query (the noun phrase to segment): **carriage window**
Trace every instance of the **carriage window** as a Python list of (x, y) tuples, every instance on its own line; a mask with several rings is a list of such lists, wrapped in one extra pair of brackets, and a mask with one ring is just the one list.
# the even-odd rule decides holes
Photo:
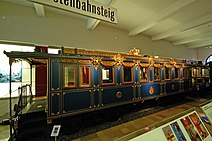
[(132, 82), (132, 68), (130, 67), (123, 67), (123, 73), (124, 77), (123, 75), (124, 81), (125, 82)]
[(147, 81), (148, 79), (148, 68), (144, 67), (141, 67), (140, 70), (140, 81)]
[(90, 67), (88, 66), (80, 66), (80, 86), (83, 86), (81, 87), (86, 86), (90, 86)]
[(175, 79), (179, 79), (179, 70), (180, 72), (179, 68), (175, 68)]
[(75, 76), (76, 70), (75, 72), (76, 68), (74, 65), (64, 65), (63, 68), (63, 76), (64, 82), (63, 87), (75, 87)]
[(188, 68), (184, 68), (183, 71), (183, 78), (186, 79), (191, 77), (191, 70)]
[(103, 83), (113, 83), (114, 82), (113, 79), (113, 67), (103, 67), (102, 70), (102, 79)]
[(154, 80), (156, 81), (160, 80), (160, 68), (154, 68)]
[(168, 80), (170, 79), (171, 73), (171, 69), (166, 67), (165, 68), (165, 79)]

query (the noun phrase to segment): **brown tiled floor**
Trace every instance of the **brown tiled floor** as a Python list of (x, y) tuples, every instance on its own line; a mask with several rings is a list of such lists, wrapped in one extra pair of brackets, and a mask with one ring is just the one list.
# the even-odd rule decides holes
[[(146, 127), (150, 127), (153, 128), (159, 123), (166, 123), (168, 122), (164, 120), (170, 117), (195, 107), (197, 112), (201, 112), (199, 105), (207, 101), (207, 99), (201, 99), (198, 101), (194, 101), (190, 102), (171, 108), (152, 114), (120, 125), (103, 130), (77, 139), (72, 140), (75, 141), (113, 141), (111, 140), (123, 141), (127, 140), (142, 134), (146, 132)], [(0, 126), (0, 140), (2, 141), (6, 140), (9, 136), (9, 126)], [(212, 133), (212, 126), (207, 125), (208, 130)]]
[[(201, 112), (199, 105), (207, 101), (207, 99), (201, 99), (198, 101), (194, 101), (179, 105), (173, 108), (168, 109), (137, 119), (133, 121), (128, 122), (121, 125), (116, 126), (90, 135), (86, 136), (73, 140), (74, 141), (110, 141), (115, 140), (122, 141), (127, 140), (133, 137), (135, 137), (141, 134), (146, 132), (145, 128), (149, 126), (151, 126), (150, 127), (159, 122), (163, 123), (162, 121), (168, 118), (175, 115), (195, 107), (197, 112)], [(207, 125), (209, 131), (212, 133), (212, 126)], [(166, 121), (163, 122), (165, 123), (164, 124), (168, 122)], [(139, 130), (141, 131), (137, 132), (135, 132)]]

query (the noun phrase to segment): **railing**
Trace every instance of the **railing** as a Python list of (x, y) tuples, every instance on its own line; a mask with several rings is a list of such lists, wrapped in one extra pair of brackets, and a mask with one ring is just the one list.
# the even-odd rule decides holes
[(21, 87), (18, 88), (19, 97), (18, 104), (15, 104), (14, 106), (15, 116), (14, 114), (15, 118), (22, 110), (22, 109), (26, 107), (28, 103), (32, 103), (32, 99), (33, 95), (32, 94), (32, 90), (31, 85), (27, 85), (29, 84), (25, 85)]

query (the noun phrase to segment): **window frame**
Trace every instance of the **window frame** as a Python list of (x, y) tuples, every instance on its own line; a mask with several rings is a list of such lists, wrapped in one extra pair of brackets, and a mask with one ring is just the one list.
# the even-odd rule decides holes
[[(153, 81), (156, 82), (161, 81), (161, 68), (159, 67), (154, 67), (153, 70)], [(159, 79), (155, 79), (155, 68), (159, 69)]]
[[(148, 78), (149, 74), (148, 69), (148, 67), (143, 67), (140, 66), (139, 76), (140, 82), (148, 82), (149, 79)], [(145, 68), (146, 73), (145, 73), (147, 76), (146, 81), (145, 79), (141, 79), (140, 75), (141, 77), (141, 70), (144, 68)], [(143, 72), (143, 71), (142, 70), (142, 72)]]
[[(133, 73), (134, 75), (133, 71), (133, 67), (122, 66), (122, 83), (125, 84), (132, 84), (134, 81), (134, 76)], [(130, 68), (131, 72), (131, 81), (125, 82), (124, 79), (124, 68)]]
[[(87, 65), (80, 65), (79, 68), (79, 87), (91, 87), (91, 67)], [(83, 77), (81, 76), (83, 76), (81, 72), (83, 70), (80, 68), (85, 67), (89, 68), (89, 73), (88, 71), (89, 75), (89, 78), (88, 76), (89, 80), (89, 83), (85, 85), (81, 83), (83, 82), (82, 81)]]
[[(63, 64), (63, 88), (76, 88), (76, 64)], [(74, 67), (74, 85), (70, 86), (65, 86), (65, 67), (68, 67), (66, 66), (70, 66)]]
[[(164, 75), (165, 80), (172, 80), (171, 79), (171, 68), (167, 67), (164, 67), (164, 73), (165, 77)], [(167, 79), (166, 76), (166, 69), (168, 69), (169, 78)]]
[[(102, 66), (101, 71), (101, 82), (103, 86), (110, 85), (114, 85), (115, 83), (115, 79), (114, 74), (115, 74), (114, 70), (114, 66)], [(102, 76), (103, 78), (102, 73), (102, 69), (104, 68), (113, 68), (111, 69), (112, 71), (112, 77), (113, 81), (108, 83), (103, 81)]]
[[(177, 68), (175, 66), (174, 71), (174, 78), (175, 80), (179, 80), (180, 78), (180, 68)], [(178, 70), (177, 73), (178, 77), (176, 77), (176, 69)]]

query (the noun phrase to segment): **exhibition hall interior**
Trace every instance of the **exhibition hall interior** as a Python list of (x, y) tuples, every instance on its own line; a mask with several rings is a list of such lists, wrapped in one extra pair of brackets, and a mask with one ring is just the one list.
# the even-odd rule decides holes
[(0, 7), (0, 141), (138, 141), (142, 140), (147, 141), (212, 141), (212, 135), (212, 4), (212, 0), (0, 0)]

